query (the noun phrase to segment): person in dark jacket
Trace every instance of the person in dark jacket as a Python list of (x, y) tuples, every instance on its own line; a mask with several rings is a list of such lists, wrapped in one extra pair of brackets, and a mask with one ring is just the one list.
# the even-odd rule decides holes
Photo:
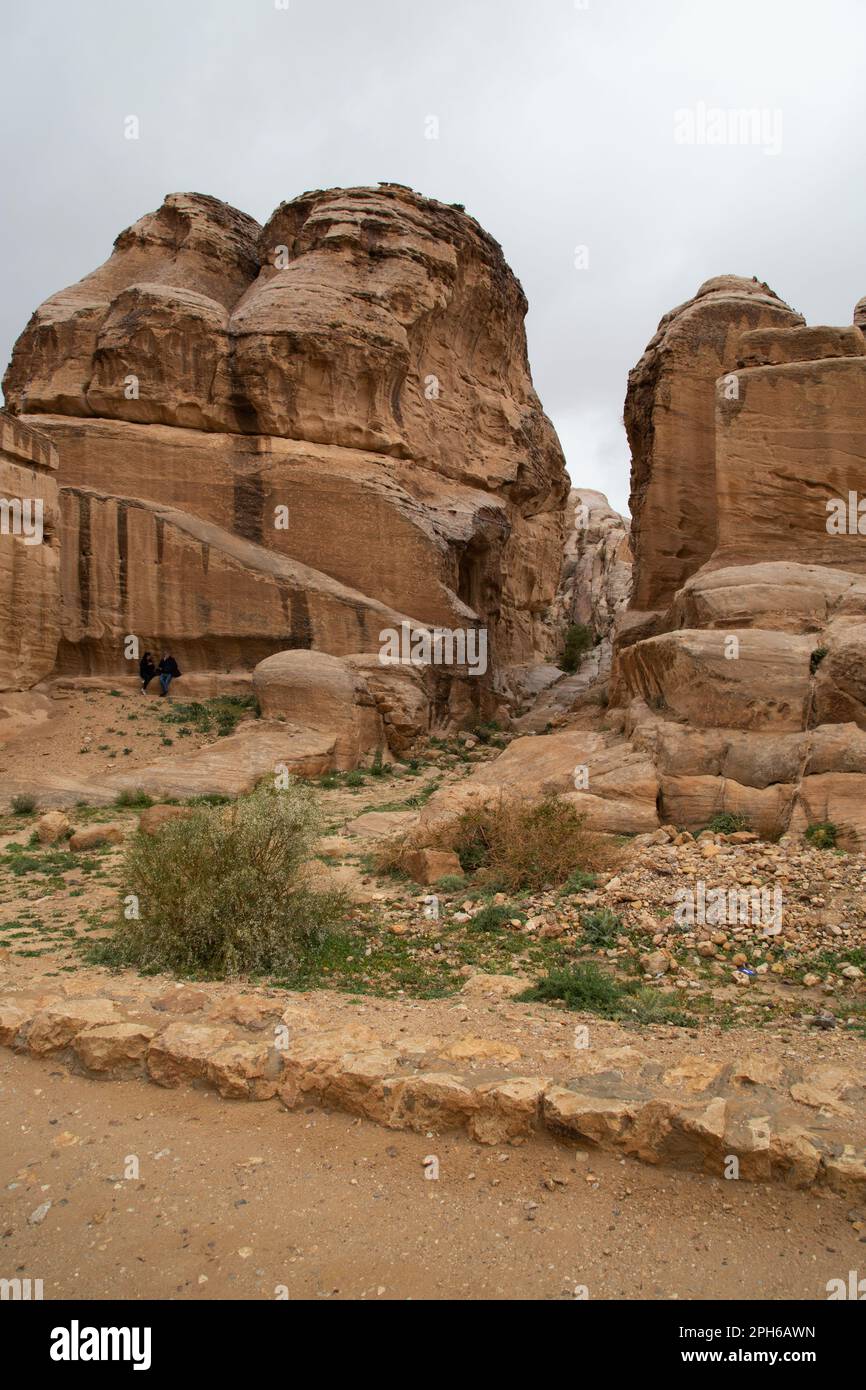
[(165, 653), (160, 662), (158, 670), (162, 696), (167, 696), (170, 684), (172, 680), (182, 676), (177, 663), (171, 654)]
[(157, 668), (150, 652), (145, 652), (142, 657), (139, 663), (139, 672), (141, 680), (141, 693), (145, 693), (149, 683), (157, 674)]

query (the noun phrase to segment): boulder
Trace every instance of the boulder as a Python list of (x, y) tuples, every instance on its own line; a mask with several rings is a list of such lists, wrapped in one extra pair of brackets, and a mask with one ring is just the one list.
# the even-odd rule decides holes
[(334, 743), (333, 764), (337, 770), (353, 769), (364, 758), (383, 751), (385, 738), (381, 719), (364, 677), (337, 657), (318, 651), (293, 650), (277, 653), (259, 664), (253, 672), (253, 687), (264, 717), (271, 719), (287, 718), (295, 724), (327, 736)]
[(91, 850), (105, 845), (122, 843), (127, 833), (127, 827), (121, 824), (109, 823), (94, 823), (75, 831), (69, 840), (69, 847), (73, 852)]
[(406, 858), (406, 868), (411, 877), (419, 884), (430, 885), (447, 876), (462, 876), (463, 870), (457, 855), (451, 851), (428, 848), (423, 848), (412, 852)]
[(49, 845), (68, 838), (72, 831), (72, 827), (68, 817), (61, 811), (49, 811), (36, 822), (36, 834), (41, 844)]

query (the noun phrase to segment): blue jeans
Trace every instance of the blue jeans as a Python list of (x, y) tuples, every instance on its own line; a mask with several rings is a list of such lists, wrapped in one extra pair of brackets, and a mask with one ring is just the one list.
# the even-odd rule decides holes
[(165, 673), (161, 673), (159, 677), (161, 692), (163, 696), (167, 695), (170, 684), (173, 678), (172, 674)]

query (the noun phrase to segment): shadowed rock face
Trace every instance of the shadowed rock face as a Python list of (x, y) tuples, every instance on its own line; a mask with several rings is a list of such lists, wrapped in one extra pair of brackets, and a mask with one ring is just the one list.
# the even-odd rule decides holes
[[(488, 627), (492, 668), (532, 660), (550, 641), (543, 617), (558, 580), (567, 480), (559, 444), (531, 386), (523, 326), (527, 303), (496, 242), (466, 214), (391, 184), (372, 189), (314, 191), (282, 205), (265, 226), (208, 196), (178, 193), (119, 236), (106, 265), (42, 304), (17, 342), (4, 385), (8, 410), (44, 429), (60, 449), (65, 521), (81, 603), (68, 594), (60, 659), (64, 670), (113, 670), (117, 633), (157, 634), (149, 625), (162, 615), (159, 635), (192, 664), (220, 659), (248, 664), (294, 643), (294, 626), (274, 621), (285, 602), (267, 556), (315, 571), (310, 589), (351, 588), (360, 616), (354, 625), (312, 620), (307, 644), (340, 656), (377, 649), (370, 615), (383, 607), (423, 623)], [(125, 498), (139, 499), (176, 514), (146, 520), (147, 536), (176, 535), (182, 550), (200, 522), (209, 525), (208, 552), (215, 557), (198, 604), (158, 588), (150, 542), (123, 548), (124, 527), (106, 516), (126, 517)], [(248, 568), (244, 586), (253, 607), (242, 615), (219, 578)], [(102, 535), (100, 547), (82, 548), (83, 525)], [(234, 541), (255, 547), (256, 557), (239, 558)]]

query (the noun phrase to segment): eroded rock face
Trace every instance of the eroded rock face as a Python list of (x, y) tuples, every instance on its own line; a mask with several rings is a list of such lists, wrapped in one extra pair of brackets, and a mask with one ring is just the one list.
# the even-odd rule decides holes
[[(559, 444), (531, 386), (524, 332), (525, 299), (496, 242), (465, 214), (393, 184), (374, 189), (320, 190), (281, 205), (264, 229), (236, 210), (201, 194), (178, 194), (121, 234), (106, 265), (40, 306), (16, 345), (4, 385), (8, 410), (40, 424), (61, 450), (68, 586), (59, 669), (113, 672), (119, 669), (118, 633), (135, 632), (147, 647), (167, 643), (188, 667), (248, 665), (286, 647), (309, 646), (338, 655), (376, 651), (383, 610), (441, 626), (486, 625), (493, 665), (534, 660), (550, 640), (543, 615), (557, 588), (567, 481)], [(353, 634), (331, 620), (299, 612), (305, 591), (313, 608), (337, 586), (349, 591), (360, 619)], [(197, 576), (184, 596), (169, 569), (153, 578), (154, 553), (162, 567), (172, 553)], [(89, 546), (87, 526), (103, 538)]]
[(664, 316), (644, 354), (630, 374), (624, 416), (632, 457), (631, 516), (635, 571), (631, 607), (641, 611), (665, 608), (681, 584), (709, 558), (715, 548), (717, 528), (715, 422), (719, 378), (737, 368), (738, 344), (746, 331), (803, 325), (803, 319), (762, 282), (726, 275), (706, 281), (693, 298)]
[(53, 668), (60, 629), (60, 540), (58, 530), (57, 452), (47, 437), (0, 413), (0, 691), (28, 689), (46, 676)]
[[(866, 359), (860, 327), (805, 327), (756, 281), (751, 288), (711, 281), (691, 305), (662, 321), (662, 330), (630, 380), (631, 435), (637, 481), (636, 558), (638, 573), (631, 611), (618, 618), (607, 724), (623, 741), (619, 757), (627, 767), (626, 748), (643, 751), (658, 775), (657, 811), (660, 821), (697, 830), (721, 811), (743, 817), (761, 834), (772, 835), (832, 820), (845, 847), (861, 849), (866, 840), (866, 819), (862, 811), (866, 717), (866, 585), (859, 499), (866, 472)], [(684, 498), (709, 448), (714, 458), (701, 476), (710, 500), (668, 518), (680, 540), (676, 583), (663, 531), (660, 548), (645, 529), (653, 497)], [(710, 366), (699, 330), (713, 322), (720, 378), (700, 397), (714, 413), (714, 424), (685, 449), (684, 420), (694, 420), (694, 365)], [(699, 536), (703, 562), (696, 568), (695, 535)], [(772, 321), (745, 322), (766, 313)]]

